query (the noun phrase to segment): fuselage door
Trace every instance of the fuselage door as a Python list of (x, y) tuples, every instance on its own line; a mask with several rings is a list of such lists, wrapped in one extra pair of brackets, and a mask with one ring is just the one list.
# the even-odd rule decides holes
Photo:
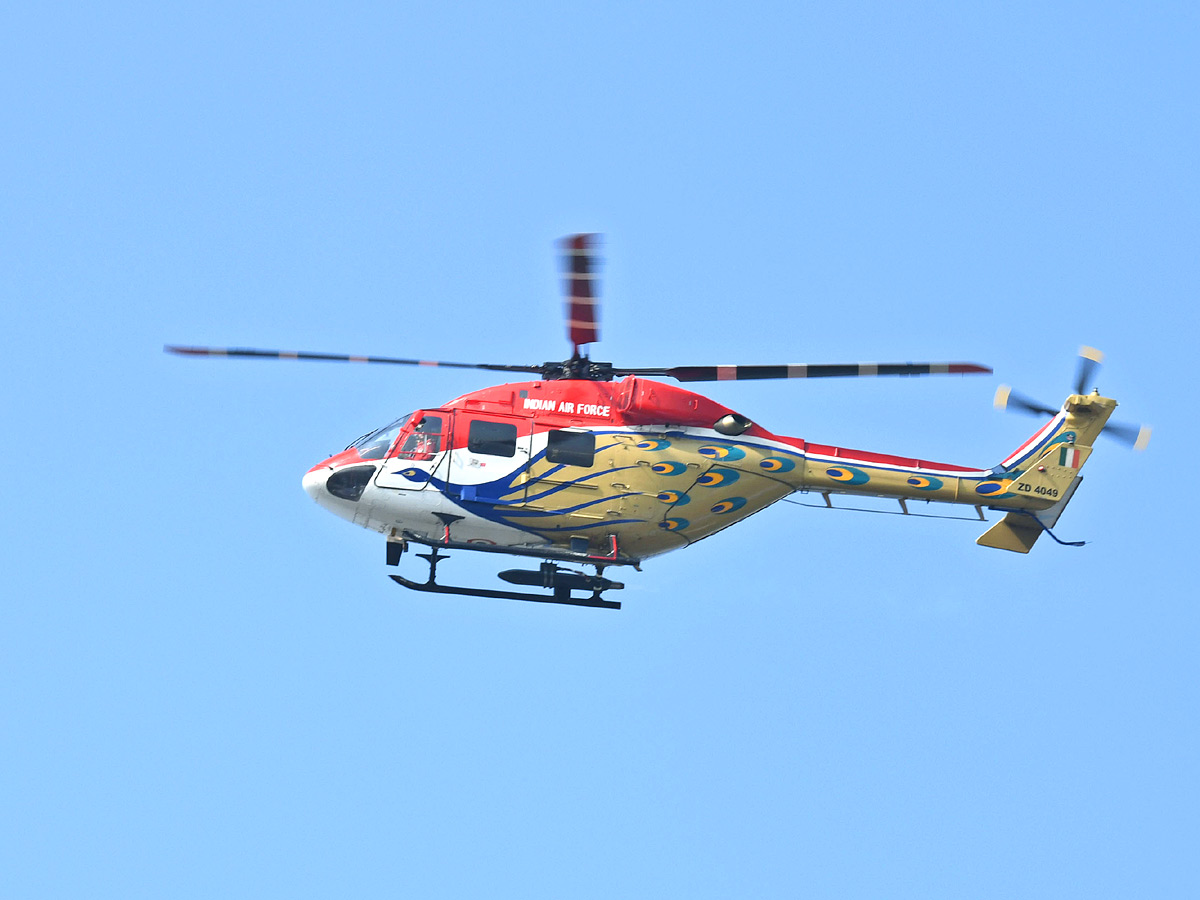
[(455, 412), (453, 420), (453, 450), (450, 456), (446, 490), (451, 499), (461, 502), (476, 502), (502, 506), (516, 506), (524, 504), (529, 464), (532, 421), (528, 418), (460, 410)]
[(449, 467), (450, 425), (452, 417), (449, 412), (438, 410), (426, 410), (415, 413), (403, 427), (376, 477), (375, 484), (380, 487), (402, 490), (424, 490), (431, 484), (440, 489), (446, 480), (446, 473)]

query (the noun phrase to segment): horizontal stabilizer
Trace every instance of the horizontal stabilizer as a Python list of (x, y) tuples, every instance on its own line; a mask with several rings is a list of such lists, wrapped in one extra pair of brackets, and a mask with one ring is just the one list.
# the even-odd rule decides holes
[(1005, 517), (977, 539), (976, 543), (980, 545), (1022, 553), (1028, 553), (1042, 532), (1042, 527), (1030, 517), (1015, 513), (1008, 513)]

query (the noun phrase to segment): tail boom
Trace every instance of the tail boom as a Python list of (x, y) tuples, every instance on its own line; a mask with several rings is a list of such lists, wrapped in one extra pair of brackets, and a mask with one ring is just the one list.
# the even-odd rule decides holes
[(924, 500), (992, 508), (1009, 514), (999, 525), (1007, 525), (998, 532), (995, 526), (979, 543), (1026, 553), (1045, 527), (1051, 527), (1079, 483), (1079, 470), (1091, 455), (1092, 445), (1117, 403), (1098, 394), (1069, 396), (1061, 411), (994, 468), (977, 469), (809, 443), (793, 438), (779, 438), (799, 448), (802, 461), (783, 476), (793, 490), (881, 497), (900, 500)]

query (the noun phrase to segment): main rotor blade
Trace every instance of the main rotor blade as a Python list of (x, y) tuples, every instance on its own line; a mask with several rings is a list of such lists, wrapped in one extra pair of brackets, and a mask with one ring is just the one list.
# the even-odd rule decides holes
[(1095, 348), (1084, 345), (1079, 348), (1079, 361), (1074, 393), (1082, 394), (1087, 390), (1093, 374), (1103, 361), (1103, 353)]
[(240, 348), (166, 346), (163, 351), (174, 354), (193, 356), (274, 359), (326, 361), (469, 369), (538, 373), (542, 372), (542, 366), (526, 365), (476, 364), (370, 356)]
[(614, 368), (614, 374), (627, 375), (666, 376), (684, 382), (839, 377), (906, 376), (937, 374), (990, 374), (992, 369), (972, 363), (951, 362), (947, 363), (923, 363), (833, 364), (811, 365), (796, 364), (784, 365), (739, 365), (693, 366), (665, 368)]
[(596, 286), (596, 276), (597, 260), (592, 250), (599, 245), (599, 235), (584, 233), (569, 236), (561, 240), (563, 269), (565, 277), (566, 312), (569, 338), (574, 346), (574, 354), (578, 357), (581, 345), (599, 341), (598, 318), (598, 300)]

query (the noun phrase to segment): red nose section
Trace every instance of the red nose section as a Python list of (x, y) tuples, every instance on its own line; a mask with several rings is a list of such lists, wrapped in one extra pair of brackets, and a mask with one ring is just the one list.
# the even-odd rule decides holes
[(326, 468), (336, 468), (351, 463), (363, 461), (356, 448), (349, 448), (319, 463), (308, 470), (310, 473), (319, 469)]

